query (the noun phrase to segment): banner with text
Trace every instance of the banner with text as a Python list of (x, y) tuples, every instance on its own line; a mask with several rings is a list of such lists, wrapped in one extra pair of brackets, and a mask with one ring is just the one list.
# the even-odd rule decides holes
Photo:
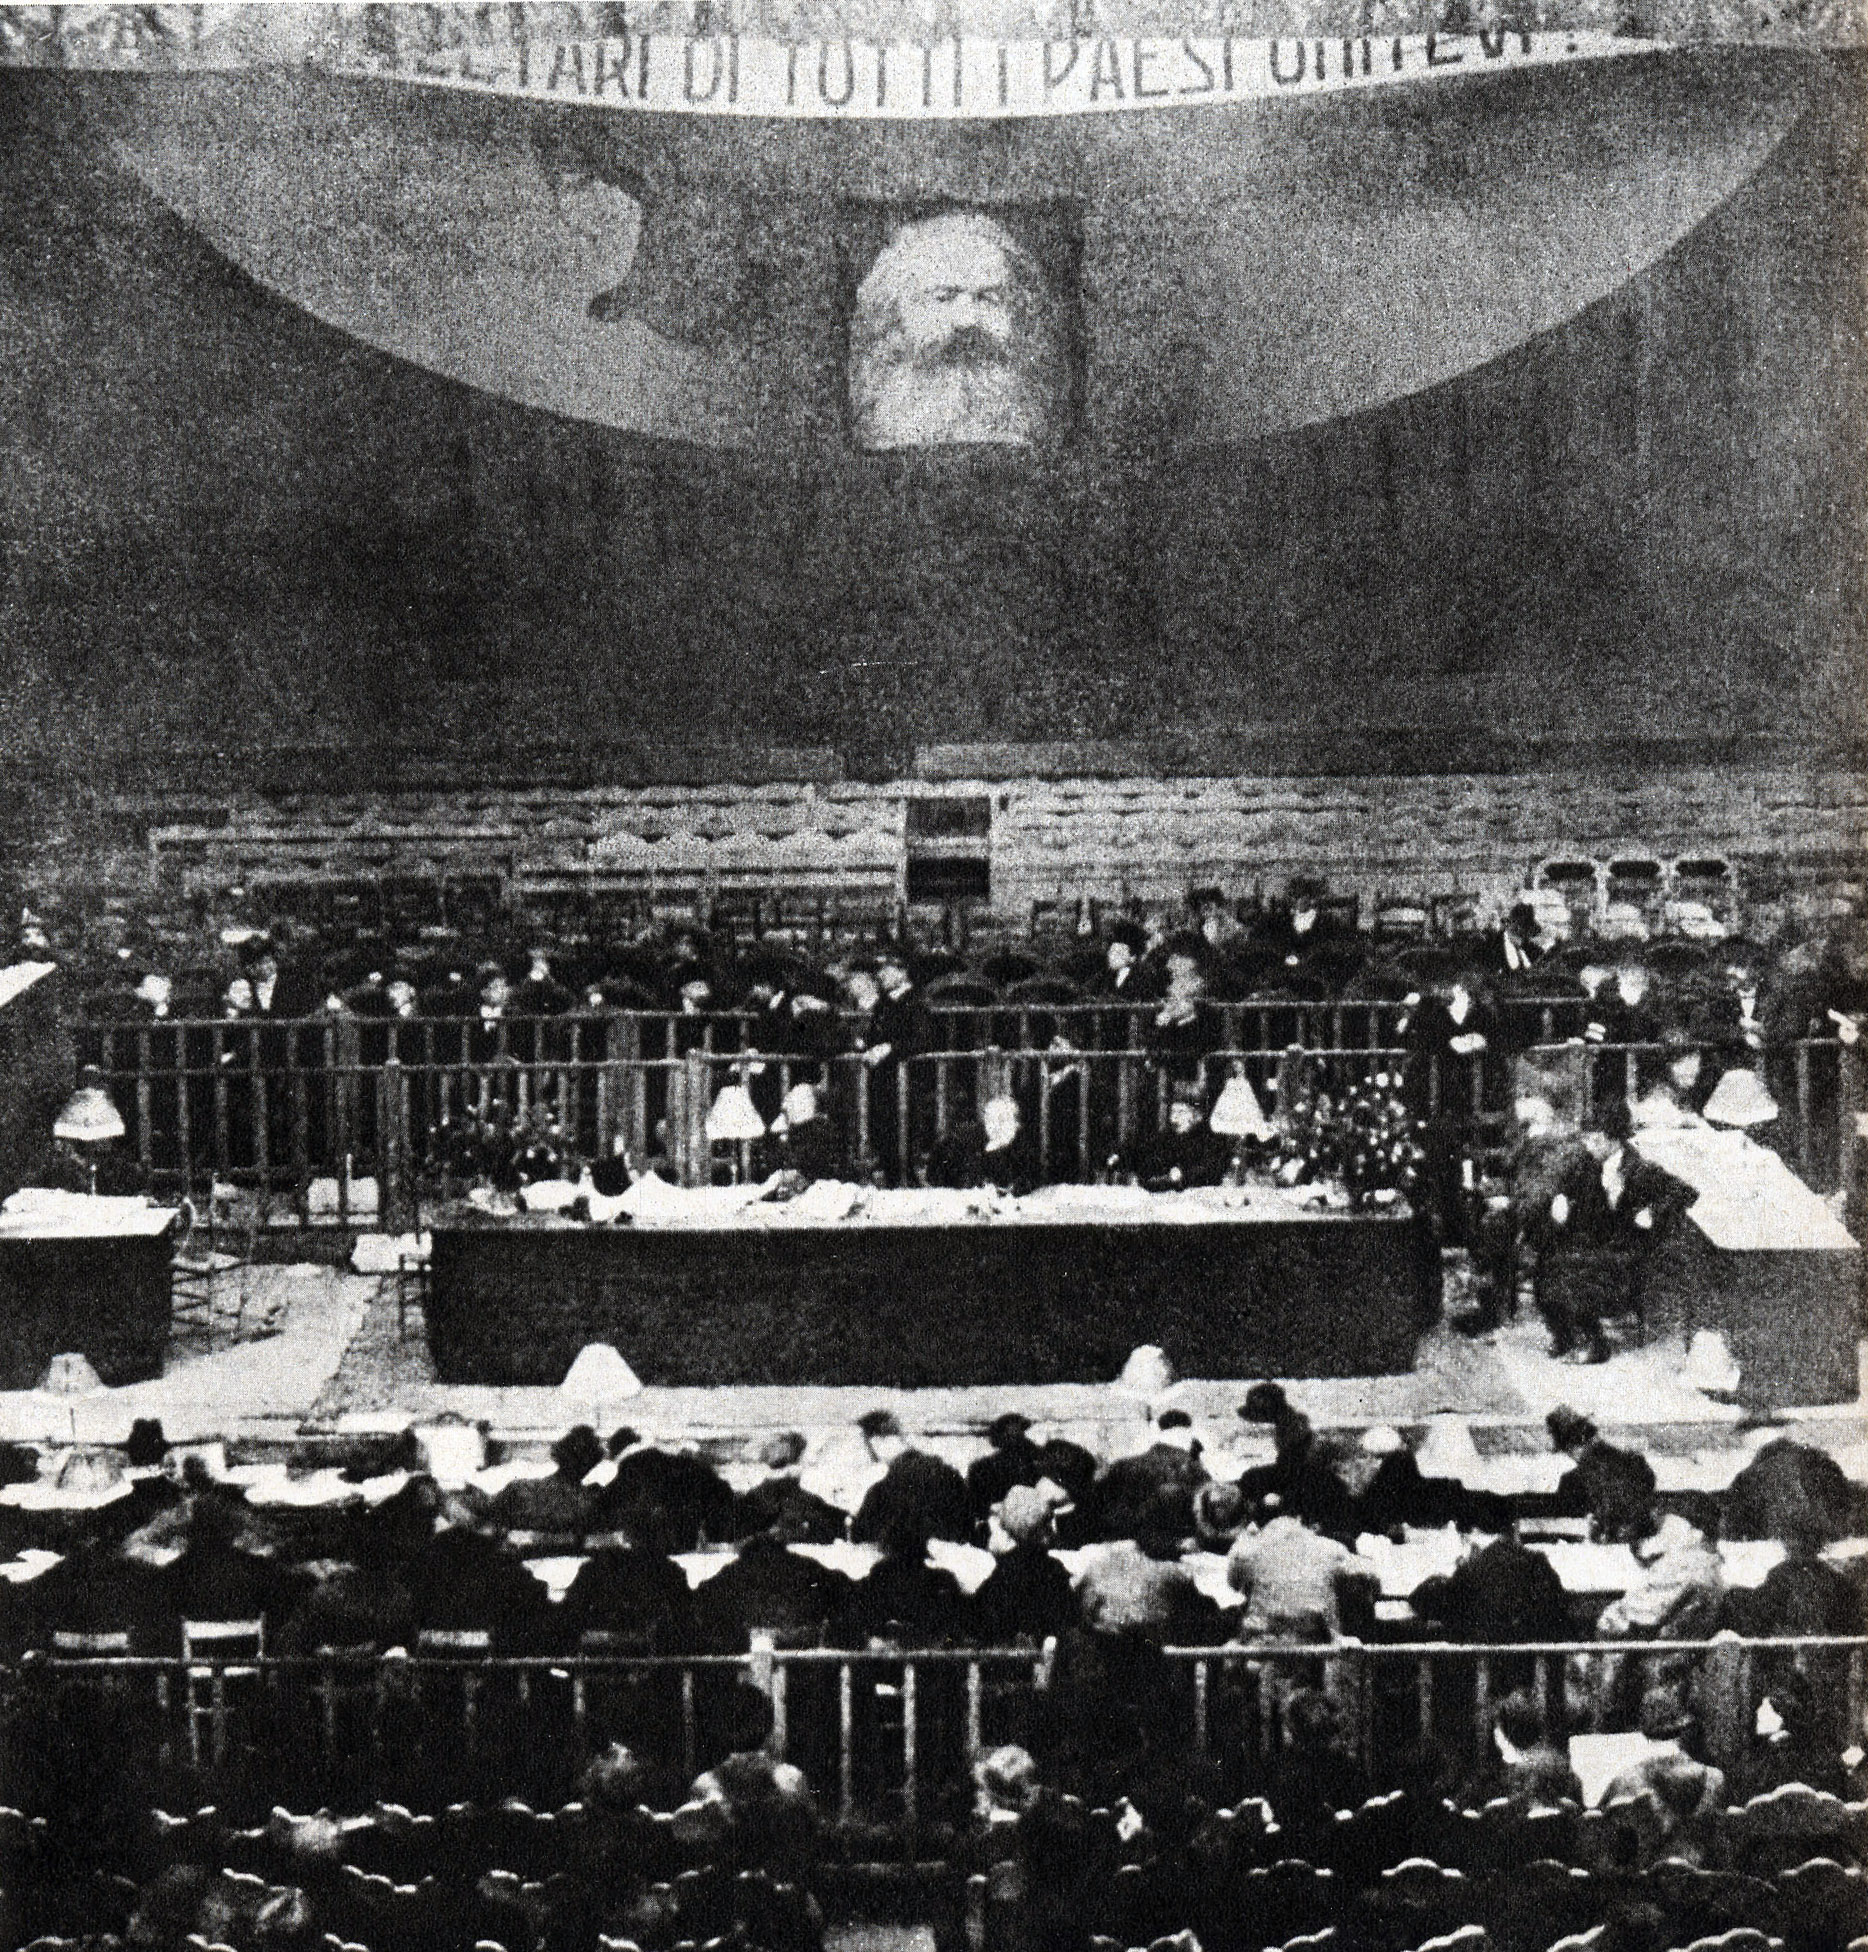
[(0, 7), (0, 64), (172, 73), (299, 65), (328, 73), (611, 109), (752, 117), (889, 120), (1066, 116), (1183, 107), (1352, 90), (1666, 51), (1669, 44), (1583, 28), (1526, 30), (1495, 23), (1465, 33), (1307, 34), (1271, 38), (1234, 35), (1118, 34), (1064, 38), (955, 37), (924, 43), (849, 36), (797, 41), (753, 34), (662, 31), (615, 6), (602, 33), (554, 37), (528, 9), (312, 6), (277, 7)]
[(1537, 32), (1497, 27), (1461, 34), (1281, 38), (1114, 36), (1056, 41), (961, 38), (926, 45), (845, 39), (793, 43), (736, 35), (686, 37), (646, 35), (522, 45), (491, 60), (470, 47), (423, 55), (400, 50), (396, 62), (339, 63), (340, 71), (552, 101), (654, 112), (824, 119), (931, 119), (1062, 116), (1180, 107), (1367, 88), (1502, 69), (1594, 60), (1661, 51), (1663, 45), (1595, 32)]

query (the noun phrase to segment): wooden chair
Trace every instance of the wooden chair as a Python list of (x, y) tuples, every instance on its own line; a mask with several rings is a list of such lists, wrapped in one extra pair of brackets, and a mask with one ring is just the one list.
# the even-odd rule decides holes
[(1792, 1782), (1753, 1798), (1741, 1809), (1728, 1810), (1724, 1827), (1738, 1867), (1762, 1876), (1771, 1876), (1812, 1859), (1827, 1857), (1843, 1863), (1860, 1863), (1868, 1804), (1848, 1804), (1833, 1795)]
[(1778, 1875), (1774, 1894), (1781, 1902), (1781, 1922), (1769, 1920), (1799, 1952), (1837, 1952), (1868, 1930), (1868, 1877), (1858, 1868), (1846, 1867), (1830, 1858), (1815, 1858)]
[(212, 1621), (182, 1620), (180, 1629), (185, 1671), (185, 1706), (191, 1762), (198, 1768), (203, 1764), (203, 1729), (208, 1731), (207, 1756), (216, 1768), (226, 1761), (230, 1723), (228, 1681), (258, 1681), (261, 1671), (257, 1663), (265, 1653), (265, 1634), (263, 1618)]
[(1784, 1941), (1751, 1928), (1737, 1928), (1721, 1935), (1699, 1939), (1684, 1947), (1682, 1952), (1784, 1952)]

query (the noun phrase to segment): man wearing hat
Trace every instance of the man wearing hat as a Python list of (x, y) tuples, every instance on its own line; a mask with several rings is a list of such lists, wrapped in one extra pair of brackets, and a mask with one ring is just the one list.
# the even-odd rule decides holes
[(1638, 1309), (1651, 1257), (1674, 1219), (1691, 1202), (1690, 1190), (1629, 1147), (1634, 1118), (1625, 1097), (1613, 1096), (1598, 1105), (1582, 1137), (1582, 1153), (1569, 1164), (1541, 1219), (1536, 1285), (1537, 1304), (1552, 1332), (1552, 1355), (1590, 1364), (1606, 1361), (1610, 1353), (1603, 1327), (1604, 1313)]
[(892, 1413), (876, 1410), (858, 1421), (875, 1455), (886, 1460), (883, 1477), (867, 1490), (853, 1520), (850, 1535), (855, 1543), (879, 1542), (886, 1532), (920, 1531), (923, 1537), (966, 1542), (972, 1529), (966, 1482), (957, 1469), (935, 1455), (908, 1446)]
[(1354, 1537), (1355, 1513), (1347, 1488), (1334, 1466), (1333, 1454), (1318, 1440), (1308, 1417), (1289, 1402), (1281, 1386), (1271, 1381), (1253, 1383), (1237, 1413), (1244, 1422), (1271, 1425), (1275, 1450), (1273, 1462), (1246, 1470), (1237, 1481), (1249, 1513), (1269, 1506), (1296, 1514), (1334, 1538)]
[(1555, 1487), (1554, 1510), (1561, 1515), (1590, 1517), (1592, 1537), (1601, 1542), (1628, 1543), (1645, 1536), (1652, 1530), (1657, 1481), (1652, 1465), (1639, 1453), (1613, 1445), (1601, 1437), (1594, 1422), (1573, 1409), (1562, 1404), (1547, 1414), (1546, 1423), (1554, 1448), (1574, 1460)]
[(930, 1140), (931, 1076), (912, 1061), (923, 1053), (940, 1047), (940, 1033), (911, 976), (904, 951), (890, 945), (880, 952), (876, 965), (877, 1001), (868, 1020), (862, 1056), (869, 1073), (870, 1142), (890, 1185), (907, 1185)]
[(976, 1592), (973, 1602), (973, 1631), (980, 1644), (999, 1647), (1042, 1640), (1063, 1633), (1078, 1622), (1077, 1604), (1067, 1569), (1052, 1555), (1053, 1515), (1051, 1500), (1032, 1485), (1013, 1484), (992, 1511), (990, 1545), (995, 1555), (995, 1567)]
[(1014, 1486), (1036, 1486), (1043, 1474), (1038, 1446), (1030, 1440), (1031, 1419), (1020, 1412), (1008, 1411), (995, 1416), (985, 1431), (990, 1450), (967, 1466), (966, 1479), (970, 1506), (977, 1525), (984, 1526), (990, 1514)]
[(1143, 964), (1148, 945), (1147, 931), (1139, 924), (1126, 918), (1116, 921), (1111, 927), (1105, 944), (1103, 964), (1091, 986), (1092, 995), (1099, 1001), (1127, 1004), (1137, 1004), (1154, 1000), (1155, 988)]

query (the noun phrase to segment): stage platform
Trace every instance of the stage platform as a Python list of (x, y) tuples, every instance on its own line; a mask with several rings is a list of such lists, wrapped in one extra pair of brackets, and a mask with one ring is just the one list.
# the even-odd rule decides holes
[[(135, 1416), (159, 1416), (174, 1442), (226, 1441), (257, 1457), (280, 1454), (307, 1441), (451, 1414), (480, 1422), (518, 1453), (539, 1453), (572, 1421), (590, 1421), (606, 1433), (626, 1422), (654, 1441), (700, 1441), (720, 1457), (746, 1456), (773, 1430), (848, 1431), (867, 1409), (892, 1408), (912, 1435), (962, 1461), (982, 1447), (984, 1428), (999, 1411), (1017, 1409), (1104, 1454), (1135, 1447), (1151, 1416), (1170, 1404), (1185, 1407), (1209, 1436), (1251, 1456), (1264, 1433), (1247, 1431), (1234, 1414), (1247, 1378), (1189, 1377), (1149, 1400), (1125, 1393), (1111, 1381), (974, 1385), (913, 1390), (875, 1387), (657, 1386), (600, 1401), (574, 1398), (558, 1387), (449, 1384), (437, 1380), (418, 1304), (399, 1317), (393, 1282), (318, 1265), (227, 1266), (215, 1273), (210, 1335), (179, 1323), (160, 1379), (74, 1397), (29, 1390), (0, 1391), (0, 1437), (46, 1443), (121, 1442)], [(1417, 1430), (1437, 1419), (1455, 1419), (1482, 1455), (1521, 1475), (1550, 1453), (1542, 1418), (1560, 1402), (1583, 1409), (1613, 1437), (1645, 1449), (1677, 1488), (1722, 1489), (1752, 1449), (1773, 1434), (1790, 1434), (1835, 1453), (1853, 1477), (1868, 1483), (1864, 1401), (1786, 1410), (1781, 1428), (1748, 1427), (1742, 1406), (1705, 1397), (1684, 1380), (1685, 1347), (1676, 1336), (1620, 1351), (1604, 1366), (1579, 1369), (1550, 1359), (1542, 1325), (1523, 1318), (1490, 1337), (1472, 1340), (1443, 1325), (1425, 1333), (1405, 1374), (1285, 1380), (1292, 1398), (1323, 1429), (1390, 1423)]]

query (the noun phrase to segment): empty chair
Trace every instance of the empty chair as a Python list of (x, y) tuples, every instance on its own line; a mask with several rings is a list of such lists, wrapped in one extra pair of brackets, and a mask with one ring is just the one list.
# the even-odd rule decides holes
[(182, 1620), (180, 1627), (182, 1652), (185, 1663), (185, 1701), (190, 1757), (198, 1769), (206, 1758), (218, 1767), (226, 1762), (232, 1722), (232, 1703), (228, 1683), (257, 1681), (261, 1670), (255, 1664), (265, 1653), (265, 1634), (263, 1617), (221, 1620)]
[(1552, 1933), (1567, 1934), (1585, 1931), (1600, 1913), (1601, 1890), (1586, 1870), (1550, 1859), (1537, 1859), (1510, 1873), (1489, 1878), (1483, 1894), (1483, 1916), (1493, 1943), (1505, 1952), (1544, 1952)]
[(1783, 1952), (1784, 1941), (1751, 1928), (1737, 1928), (1721, 1935), (1700, 1939), (1681, 1949), (1681, 1952)]
[[(1831, 1859), (1817, 1857), (1780, 1874), (1776, 1880), (1776, 1895), (1781, 1901), (1780, 1921), (1775, 1927), (1796, 1952), (1841, 1952), (1857, 1937), (1868, 1932), (1868, 1877), (1858, 1868), (1844, 1866)], [(1757, 1918), (1745, 1922), (1765, 1923)]]
[(1644, 1872), (1638, 1887), (1641, 1895), (1661, 1909), (1671, 1941), (1677, 1943), (1713, 1936), (1738, 1927), (1752, 1927), (1780, 1936), (1786, 1909), (1772, 1883), (1732, 1871), (1704, 1869), (1675, 1859), (1663, 1859)]
[(1318, 1932), (1333, 1920), (1338, 1886), (1333, 1873), (1300, 1860), (1286, 1859), (1249, 1873), (1246, 1880), (1245, 1915), (1257, 1921), (1268, 1944)]
[(1326, 1861), (1340, 1876), (1356, 1884), (1367, 1883), (1387, 1867), (1407, 1858), (1416, 1821), (1405, 1790), (1396, 1790), (1386, 1795), (1369, 1798), (1355, 1810), (1337, 1812)]
[(1277, 1948), (1267, 1948), (1267, 1952), (1333, 1952), (1339, 1935), (1336, 1926), (1327, 1926), (1314, 1932), (1293, 1937)]
[(1736, 1865), (1760, 1876), (1771, 1876), (1814, 1858), (1826, 1857), (1845, 1864), (1860, 1863), (1867, 1805), (1846, 1803), (1836, 1796), (1792, 1782), (1753, 1798), (1741, 1809), (1729, 1810), (1724, 1823)]

